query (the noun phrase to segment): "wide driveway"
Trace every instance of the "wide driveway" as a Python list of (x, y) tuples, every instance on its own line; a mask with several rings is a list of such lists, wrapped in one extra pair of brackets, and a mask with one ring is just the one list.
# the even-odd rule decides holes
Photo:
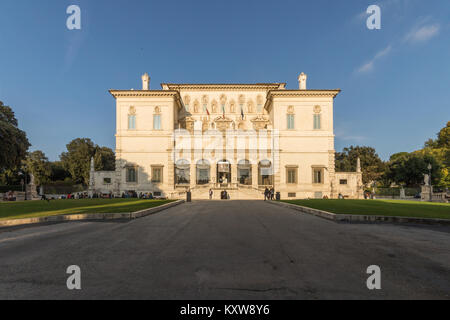
[[(154, 215), (129, 222), (75, 222), (0, 231), (0, 299), (226, 299), (382, 299), (387, 298), (410, 299), (450, 299), (450, 227), (427, 227), (384, 224), (340, 224), (260, 201), (199, 201), (180, 205)], [(81, 267), (81, 291), (69, 291), (66, 286), (66, 268), (72, 264)], [(378, 265), (381, 269), (381, 290), (368, 290), (366, 269), (371, 265)]]

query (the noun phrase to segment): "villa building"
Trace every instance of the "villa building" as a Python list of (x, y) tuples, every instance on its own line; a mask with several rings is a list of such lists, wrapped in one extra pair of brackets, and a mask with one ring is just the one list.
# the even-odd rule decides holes
[(169, 198), (183, 198), (187, 191), (191, 191), (193, 199), (209, 199), (209, 190), (213, 190), (215, 199), (219, 198), (220, 191), (226, 190), (232, 199), (262, 199), (263, 189), (273, 187), (283, 199), (296, 198), (337, 198), (339, 194), (351, 198), (362, 198), (362, 177), (359, 162), (357, 172), (335, 173), (335, 158), (333, 120), (333, 103), (340, 90), (311, 90), (306, 88), (307, 76), (302, 73), (298, 78), (299, 90), (288, 90), (285, 83), (227, 84), (183, 84), (163, 83), (160, 90), (150, 90), (150, 78), (147, 73), (142, 76), (142, 90), (109, 90), (116, 102), (116, 172), (96, 172), (91, 168), (90, 191), (121, 195), (128, 192), (146, 193)]

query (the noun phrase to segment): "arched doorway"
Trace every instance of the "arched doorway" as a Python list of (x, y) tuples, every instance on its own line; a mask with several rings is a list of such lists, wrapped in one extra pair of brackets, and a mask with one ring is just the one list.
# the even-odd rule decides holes
[(273, 172), (272, 163), (271, 161), (266, 159), (259, 162), (258, 167), (258, 184), (261, 186), (273, 186)]
[(206, 160), (202, 159), (197, 162), (196, 167), (196, 184), (198, 185), (202, 185), (209, 184), (210, 180), (210, 163)]
[(222, 160), (217, 163), (217, 180), (221, 185), (222, 186), (228, 186), (231, 182), (231, 166), (230, 162), (226, 160)]
[(252, 185), (252, 169), (250, 161), (246, 160), (242, 160), (238, 162), (237, 169), (237, 175), (238, 183), (242, 185)]
[(175, 184), (178, 185), (183, 185), (190, 184), (190, 162), (184, 159), (179, 159), (175, 164)]

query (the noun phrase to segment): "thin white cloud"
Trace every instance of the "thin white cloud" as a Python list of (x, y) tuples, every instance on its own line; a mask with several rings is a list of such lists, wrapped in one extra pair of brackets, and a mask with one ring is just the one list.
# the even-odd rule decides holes
[(355, 135), (349, 134), (342, 128), (339, 127), (335, 128), (335, 134), (336, 138), (341, 140), (344, 141), (362, 142), (368, 139), (367, 138), (367, 137), (359, 135)]
[(374, 69), (375, 63), (377, 60), (383, 57), (388, 55), (392, 50), (392, 46), (390, 44), (389, 46), (378, 52), (371, 60), (367, 62), (357, 69), (357, 73), (366, 73), (371, 71)]
[(435, 36), (439, 33), (440, 29), (440, 25), (438, 24), (432, 24), (430, 25), (426, 25), (418, 28), (414, 28), (406, 35), (404, 39), (406, 42), (413, 43), (418, 43), (427, 41)]

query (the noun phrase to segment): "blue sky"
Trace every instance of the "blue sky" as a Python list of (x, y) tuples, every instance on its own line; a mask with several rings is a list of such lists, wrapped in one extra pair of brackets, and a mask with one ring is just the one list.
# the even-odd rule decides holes
[[(115, 104), (107, 89), (140, 88), (140, 75), (146, 71), (151, 75), (151, 88), (158, 89), (161, 82), (250, 82), (287, 82), (288, 88), (296, 89), (298, 73), (308, 73), (308, 87), (312, 89), (342, 88), (342, 92), (335, 101), (336, 151), (353, 144), (373, 146), (385, 160), (394, 152), (419, 150), (427, 139), (433, 137), (450, 119), (450, 0), (395, 0), (373, 1), (355, 0), (333, 1), (197, 0), (193, 1), (103, 0), (66, 1), (62, 0), (0, 0), (0, 100), (14, 108), (21, 128), (27, 132), (33, 150), (42, 149), (51, 160), (56, 160), (71, 138), (89, 137), (97, 144), (115, 148)], [(66, 29), (66, 9), (72, 3), (81, 7), (82, 30)], [(381, 30), (370, 30), (366, 28), (367, 6), (378, 4), (382, 11)]]

